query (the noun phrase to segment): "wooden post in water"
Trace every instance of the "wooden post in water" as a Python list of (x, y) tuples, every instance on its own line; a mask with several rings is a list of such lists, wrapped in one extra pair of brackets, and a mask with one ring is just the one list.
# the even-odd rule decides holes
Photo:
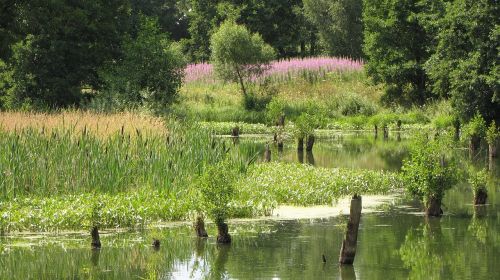
[(222, 222), (223, 223), (218, 223), (217, 226), (218, 230), (217, 243), (226, 244), (231, 243), (231, 237), (228, 231), (228, 226), (226, 223)]
[(315, 141), (315, 137), (314, 135), (310, 135), (307, 137), (306, 150), (307, 152), (311, 152), (313, 149), (313, 148)]
[(384, 124), (383, 129), (383, 137), (384, 139), (388, 139), (389, 137), (389, 133), (388, 126)]
[(266, 147), (264, 155), (264, 161), (266, 162), (270, 162), (271, 160), (271, 151), (268, 143), (266, 146)]
[(240, 133), (240, 129), (237, 125), (236, 127), (232, 128), (231, 136), (234, 137), (239, 137)]
[(204, 222), (202, 217), (201, 216), (197, 216), (194, 226), (194, 227), (197, 237), (201, 238), (205, 238), (208, 237), (207, 231), (206, 231)]
[(469, 140), (469, 154), (471, 158), (476, 154), (478, 149), (479, 149), (481, 140), (479, 136), (473, 135), (475, 136), (471, 136), (471, 137)]
[(153, 239), (152, 245), (153, 249), (158, 250), (160, 249), (160, 240), (159, 240), (155, 238), (156, 239)]
[(376, 123), (374, 126), (374, 136), (376, 140), (378, 137), (378, 126)]
[(298, 139), (297, 146), (297, 150), (299, 151), (303, 151), (304, 149), (304, 139), (303, 137), (299, 137)]
[(92, 249), (99, 249), (101, 248), (101, 244), (100, 239), (98, 228), (97, 226), (93, 226), (92, 230), (91, 231), (91, 235), (92, 239), (91, 244)]
[(339, 263), (343, 265), (344, 263), (349, 265), (353, 264), (356, 252), (357, 240), (358, 230), (360, 221), (362, 206), (362, 201), (361, 196), (355, 194), (351, 200), (349, 221), (348, 221), (346, 234), (342, 244), (342, 247), (340, 252)]

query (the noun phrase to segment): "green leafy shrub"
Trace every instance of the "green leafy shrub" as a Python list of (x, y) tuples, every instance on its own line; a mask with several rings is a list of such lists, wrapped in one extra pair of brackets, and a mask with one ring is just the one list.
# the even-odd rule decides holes
[(281, 117), (283, 117), (285, 113), (285, 102), (281, 99), (276, 97), (271, 100), (271, 102), (267, 105), (266, 110), (266, 115), (268, 120), (270, 124), (275, 125)]
[(472, 118), (472, 120), (468, 123), (467, 123), (464, 129), (464, 132), (467, 137), (476, 137), (481, 138), (485, 136), (486, 130), (486, 123), (482, 116), (478, 113)]
[(495, 121), (492, 121), (486, 132), (486, 139), (489, 144), (493, 144), (497, 142), (500, 137), (500, 131), (496, 126), (496, 125)]
[(446, 157), (445, 152), (450, 149), (451, 145), (448, 139), (444, 137), (437, 140), (428, 140), (427, 137), (419, 136), (412, 145), (411, 149), (410, 158), (403, 161), (402, 172), (404, 181), (408, 192), (413, 195), (421, 199), (427, 207), (430, 200), (434, 199), (440, 203), (446, 190), (451, 188), (457, 182), (458, 176), (458, 169), (455, 161), (453, 157)]
[(486, 192), (486, 188), (488, 179), (488, 174), (486, 169), (483, 169), (478, 172), (471, 170), (469, 172), (469, 177), (468, 181), (471, 186), (475, 196), (479, 191)]
[(236, 180), (237, 174), (228, 160), (215, 165), (207, 167), (206, 170), (199, 180), (199, 187), (202, 197), (203, 204), (209, 217), (217, 224), (223, 223), (230, 215), (230, 203), (234, 198), (235, 191), (234, 184)]

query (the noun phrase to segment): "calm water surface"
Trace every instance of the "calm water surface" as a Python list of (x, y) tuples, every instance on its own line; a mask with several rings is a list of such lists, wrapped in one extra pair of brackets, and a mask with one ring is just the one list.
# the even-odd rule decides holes
[[(234, 242), (228, 246), (217, 246), (213, 237), (204, 240), (194, 238), (188, 224), (144, 232), (111, 233), (102, 235), (103, 249), (95, 251), (89, 249), (90, 240), (86, 234), (71, 234), (43, 236), (39, 235), (0, 237), (0, 279), (498, 279), (500, 272), (500, 190), (498, 186), (498, 167), (489, 185), (489, 205), (476, 209), (472, 205), (472, 192), (466, 184), (461, 184), (446, 194), (444, 204), (445, 216), (440, 219), (427, 219), (421, 215), (420, 205), (416, 202), (402, 198), (382, 207), (379, 213), (363, 214), (361, 221), (355, 265), (341, 268), (336, 264), (343, 236), (343, 217), (312, 220), (235, 222), (229, 224)], [(315, 149), (314, 164), (318, 166), (398, 170), (406, 151), (406, 141), (394, 139), (389, 141), (375, 140), (368, 136), (346, 136), (321, 140)], [(300, 157), (296, 154), (293, 143), (288, 143), (277, 159), (287, 161), (299, 161)], [(160, 238), (163, 243), (157, 252), (149, 246), (153, 237)], [(478, 155), (473, 164), (481, 166), (485, 164), (484, 156)], [(248, 150), (259, 152), (264, 144), (258, 142)], [(209, 226), (209, 235), (214, 236), (216, 232), (215, 227)], [(322, 255), (326, 257), (327, 262), (323, 264)], [(493, 166), (499, 167), (498, 160)]]

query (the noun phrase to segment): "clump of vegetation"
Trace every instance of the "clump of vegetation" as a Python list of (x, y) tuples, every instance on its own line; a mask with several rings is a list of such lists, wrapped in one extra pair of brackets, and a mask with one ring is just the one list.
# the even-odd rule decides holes
[(482, 116), (478, 113), (476, 113), (476, 114), (472, 120), (468, 123), (467, 124), (464, 129), (465, 135), (468, 139), (469, 143), (469, 148), (471, 152), (473, 152), (477, 151), (480, 145), (481, 139), (485, 136), (486, 130), (486, 123)]
[(444, 153), (450, 148), (447, 137), (440, 137), (439, 140), (428, 140), (427, 137), (419, 136), (412, 147), (409, 159), (404, 161), (402, 169), (404, 181), (407, 189), (409, 193), (419, 198), (424, 202), (426, 213), (429, 216), (441, 216), (443, 212), (441, 208), (441, 204), (445, 191), (454, 186), (458, 178), (458, 169), (455, 161), (453, 157), (449, 157)]
[(204, 207), (209, 217), (214, 221), (218, 229), (217, 243), (231, 243), (231, 237), (228, 231), (228, 226), (225, 221), (230, 217), (230, 204), (234, 197), (235, 192), (234, 183), (236, 180), (236, 172), (229, 162), (225, 161), (213, 166), (209, 166), (198, 182)]
[(314, 116), (307, 113), (302, 113), (295, 121), (294, 134), (298, 141), (298, 145), (297, 147), (299, 151), (303, 150), (304, 143), (304, 139), (306, 139), (306, 150), (311, 152), (315, 141), (315, 129), (317, 125), (317, 120)]
[(477, 172), (473, 170), (470, 171), (469, 177), (468, 181), (472, 188), (474, 195), (474, 205), (482, 205), (486, 203), (487, 195), (487, 189), (486, 187), (488, 178), (488, 174), (486, 169), (483, 169)]

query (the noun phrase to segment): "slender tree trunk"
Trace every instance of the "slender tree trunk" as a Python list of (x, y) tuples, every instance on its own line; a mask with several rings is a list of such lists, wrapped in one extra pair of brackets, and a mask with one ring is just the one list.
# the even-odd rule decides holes
[(303, 151), (304, 149), (304, 139), (303, 137), (299, 137), (298, 139), (297, 148), (298, 151)]
[(356, 252), (357, 240), (359, 226), (361, 214), (362, 207), (362, 203), (361, 196), (354, 195), (351, 200), (350, 213), (349, 220), (347, 225), (347, 229), (345, 237), (343, 241), (339, 259), (339, 264), (353, 264)]
[(387, 125), (384, 125), (383, 128), (383, 135), (384, 139), (388, 139), (389, 135), (389, 133)]
[(271, 151), (268, 143), (266, 146), (266, 147), (264, 155), (264, 161), (266, 162), (270, 162), (271, 160)]
[(228, 226), (226, 223), (222, 222), (222, 223), (217, 224), (218, 231), (217, 242), (218, 243), (226, 244), (231, 243), (231, 237), (228, 231)]
[(96, 226), (92, 227), (91, 234), (92, 239), (91, 244), (92, 249), (99, 249), (101, 248), (101, 244), (100, 239), (98, 228), (99, 227)]
[(315, 140), (315, 136), (314, 135), (310, 135), (307, 137), (306, 150), (307, 152), (311, 152), (313, 149), (314, 144)]
[(236, 71), (236, 75), (237, 74), (240, 85), (242, 91), (244, 96), (246, 96), (247, 95), (246, 88), (245, 89), (243, 78), (241, 74), (239, 69), (237, 67)]
[(479, 137), (475, 135), (469, 139), (469, 152), (471, 157), (473, 157), (476, 153), (480, 146), (480, 137)]
[(489, 150), (488, 148), (489, 152), (488, 153), (490, 158), (496, 158), (497, 156), (497, 147), (498, 141), (493, 141), (495, 142), (489, 143)]
[(297, 153), (299, 163), (304, 163), (304, 151), (302, 150), (298, 150)]

